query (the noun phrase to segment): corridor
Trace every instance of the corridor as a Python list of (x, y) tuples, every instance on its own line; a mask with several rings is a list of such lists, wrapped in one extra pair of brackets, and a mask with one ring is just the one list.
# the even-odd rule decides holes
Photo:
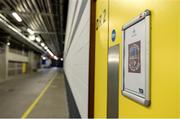
[(163, 118), (161, 119), (175, 118), (180, 119), (180, 0), (0, 0), (0, 118), (19, 118), (23, 119), (30, 118), (103, 118), (118, 118), (122, 119), (133, 118)]
[(52, 68), (50, 69), (44, 69), (30, 75), (26, 75), (13, 77), (10, 77), (14, 79), (10, 80), (0, 84), (0, 118), (19, 118), (23, 117), (32, 118), (57, 118), (64, 117), (64, 118), (69, 116), (66, 89), (64, 78), (63, 71), (62, 69)]

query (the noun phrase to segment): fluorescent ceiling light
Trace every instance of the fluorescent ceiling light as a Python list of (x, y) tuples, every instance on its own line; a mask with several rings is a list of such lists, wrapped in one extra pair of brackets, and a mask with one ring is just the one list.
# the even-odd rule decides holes
[(41, 43), (41, 46), (44, 47), (46, 45), (43, 43)]
[(51, 56), (52, 58), (54, 56), (52, 52), (49, 52), (49, 53)]
[(48, 54), (50, 51), (48, 48), (47, 50)]
[(10, 46), (10, 42), (8, 42), (7, 45)]
[(12, 15), (18, 22), (22, 22), (22, 20), (20, 16), (15, 12), (13, 12)]
[(53, 58), (54, 54), (48, 49), (47, 50), (47, 51)]
[(46, 50), (49, 48), (46, 46), (43, 48)]
[(47, 47), (46, 51), (48, 52), (49, 49)]
[(41, 40), (41, 39), (38, 35), (38, 38), (37, 36), (35, 40), (38, 42), (42, 41)]
[(33, 41), (35, 40), (35, 35), (29, 35), (29, 39)]
[(33, 32), (30, 28), (27, 28), (27, 30), (30, 34), (34, 34), (34, 30)]
[(46, 57), (42, 56), (42, 59), (45, 60), (46, 60)]
[(58, 57), (56, 56), (53, 57), (55, 58), (53, 59), (58, 60)]

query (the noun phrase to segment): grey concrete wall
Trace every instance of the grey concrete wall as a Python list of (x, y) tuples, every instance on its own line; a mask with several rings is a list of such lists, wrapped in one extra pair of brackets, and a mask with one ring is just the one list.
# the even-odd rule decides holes
[(25, 56), (18, 54), (10, 52), (9, 51), (9, 46), (5, 45), (4, 46), (0, 46), (0, 83), (6, 81), (4, 80), (8, 80), (8, 63), (9, 61), (20, 62), (26, 62), (27, 64), (27, 73), (30, 73), (35, 71), (39, 68), (41, 67), (38, 65), (40, 61), (40, 57), (41, 59), (40, 55), (38, 55), (32, 51), (29, 51), (28, 56)]
[(32, 72), (37, 70), (37, 69), (41, 67), (37, 65), (40, 63), (40, 56), (39, 56), (32, 51), (29, 51), (28, 54), (28, 59), (29, 57), (28, 62), (28, 72), (32, 73)]
[(0, 82), (2, 82), (6, 80), (7, 76), (7, 58), (8, 46), (4, 46), (0, 47)]
[(11, 61), (25, 62), (28, 62), (28, 58), (29, 57), (25, 56), (22, 55), (9, 52), (8, 55), (8, 60)]

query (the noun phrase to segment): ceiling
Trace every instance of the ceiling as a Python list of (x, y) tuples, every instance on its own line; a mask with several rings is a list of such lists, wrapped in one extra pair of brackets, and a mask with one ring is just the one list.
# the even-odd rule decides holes
[[(67, 13), (68, 0), (0, 0), (0, 13), (8, 19), (13, 25), (21, 30), (21, 33), (28, 37), (29, 33), (27, 32), (27, 28), (29, 28), (33, 30), (36, 36), (40, 36), (42, 40), (55, 55), (59, 57), (63, 55), (64, 44), (65, 32), (66, 23)], [(15, 12), (21, 17), (22, 21), (23, 22), (18, 22), (12, 15), (13, 12)], [(0, 35), (4, 37), (8, 37), (8, 34), (3, 32), (1, 29)]]

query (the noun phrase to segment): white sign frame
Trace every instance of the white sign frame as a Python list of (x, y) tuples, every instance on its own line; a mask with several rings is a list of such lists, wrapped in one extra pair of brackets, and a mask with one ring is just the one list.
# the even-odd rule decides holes
[[(151, 17), (150, 19), (151, 14), (150, 10), (144, 10), (146, 11), (142, 13), (132, 20), (127, 23), (128, 24), (123, 25), (122, 30), (123, 53), (121, 54), (123, 55), (122, 68), (123, 73), (122, 74), (122, 95), (123, 95), (145, 106), (149, 106), (150, 104), (150, 32), (151, 26), (150, 28)], [(142, 28), (144, 28), (144, 36), (138, 35), (144, 38), (143, 39), (138, 41), (139, 42), (137, 45), (137, 41), (136, 41), (132, 42), (133, 40), (125, 33), (129, 33), (128, 30), (129, 29), (135, 27), (136, 29), (135, 25), (139, 26), (137, 25), (139, 24), (143, 24), (140, 31), (142, 31)], [(135, 70), (138, 72), (134, 72), (129, 68), (132, 68), (130, 63), (131, 59), (128, 57), (131, 57), (130, 53), (129, 48), (131, 44), (133, 44), (135, 44), (139, 48), (136, 59), (137, 63), (139, 61), (140, 69), (137, 70), (137, 67)], [(144, 87), (143, 89), (139, 88), (139, 95), (137, 91), (136, 89), (136, 93), (135, 90), (128, 90), (127, 86), (128, 86), (132, 89), (134, 84), (136, 88), (137, 89), (137, 84), (143, 84), (143, 86), (138, 85), (140, 86), (138, 87)], [(142, 83), (137, 83), (131, 84), (127, 84), (128, 81), (128, 83), (131, 81), (129, 80), (134, 81), (140, 82), (145, 81)], [(130, 41), (133, 43), (129, 44), (125, 42), (129, 42)], [(133, 38), (137, 40), (138, 37), (137, 35), (137, 38)], [(132, 78), (135, 78), (135, 80), (132, 80)], [(142, 80), (137, 80), (139, 78)], [(144, 63), (141, 64), (141, 61), (142, 62)], [(142, 75), (139, 74), (143, 73), (142, 74)], [(143, 53), (140, 52), (145, 52)], [(127, 56), (124, 55), (126, 54)], [(143, 61), (142, 59), (143, 56)], [(128, 40), (129, 37), (129, 41)]]

